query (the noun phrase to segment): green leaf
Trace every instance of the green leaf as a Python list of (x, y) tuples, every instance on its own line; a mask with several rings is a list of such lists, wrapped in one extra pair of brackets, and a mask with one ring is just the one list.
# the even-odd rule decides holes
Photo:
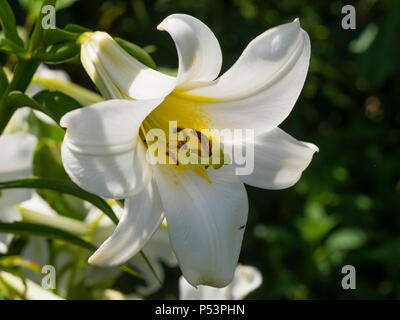
[(60, 147), (61, 149), (61, 141), (56, 141), (52, 139), (45, 138), (41, 138), (36, 148), (33, 163), (34, 168), (33, 171), (35, 176), (45, 177), (50, 178), (61, 180), (69, 180), (68, 176), (65, 171), (62, 165), (61, 158)]
[[(36, 17), (38, 15), (41, 6), (41, 2), (38, 0), (19, 0), (19, 2), (22, 8), (26, 10), (28, 13), (35, 14)], [(74, 4), (77, 0), (58, 0), (56, 7), (57, 11), (68, 7)]]
[(43, 90), (36, 94), (33, 98), (35, 100), (40, 104), (44, 112), (54, 119), (58, 124), (62, 117), (68, 112), (82, 107), (79, 102), (67, 95), (61, 92), (57, 91), (53, 91)]
[(305, 216), (299, 216), (296, 220), (296, 225), (301, 233), (304, 239), (310, 242), (317, 242), (321, 240), (338, 222), (336, 217), (332, 215), (327, 215), (324, 205), (314, 200), (310, 200), (307, 204), (305, 208)]
[(0, 65), (0, 97), (1, 97), (7, 88), (9, 83), (8, 80), (7, 76), (4, 71), (2, 67)]
[(131, 275), (140, 279), (144, 279), (144, 277), (139, 273), (133, 269), (129, 266), (125, 264), (124, 264), (120, 266), (121, 270), (124, 270), (122, 271), (126, 272)]
[(29, 13), (31, 14), (35, 14), (36, 17), (38, 15), (41, 5), (41, 1), (37, 0), (19, 0), (19, 3), (21, 7)]
[(2, 29), (6, 38), (14, 43), (18, 46), (23, 47), (24, 45), (23, 41), (22, 41), (17, 32), (15, 17), (13, 12), (11, 8), (6, 0), (0, 0), (0, 23), (2, 27)]
[(91, 32), (92, 30), (88, 28), (80, 26), (80, 25), (73, 24), (69, 24), (64, 27), (64, 30), (72, 33), (76, 33), (80, 34), (86, 32)]
[(15, 43), (8, 39), (4, 38), (5, 39), (0, 39), (0, 51), (11, 53), (14, 53), (19, 57), (23, 59), (26, 59), (27, 55), (26, 51), (24, 48), (17, 45)]
[(364, 245), (367, 240), (367, 236), (363, 229), (347, 228), (342, 228), (332, 233), (326, 241), (326, 246), (329, 250), (333, 251), (346, 250), (353, 250), (358, 249)]
[(15, 91), (19, 91), (24, 92), (27, 88), (31, 82), (32, 78), (36, 71), (41, 61), (35, 60), (26, 60), (28, 61), (23, 61), (16, 66), (9, 88), (8, 87), (9, 92)]
[(67, 112), (83, 107), (76, 100), (58, 91), (53, 91), (43, 90), (38, 93), (32, 98), (23, 93), (19, 91), (12, 91), (8, 96), (8, 102), (11, 107), (16, 108), (25, 107), (27, 106), (39, 111), (43, 112), (49, 116), (58, 124), (60, 120)]
[(145, 50), (138, 46), (121, 38), (115, 37), (114, 36), (114, 40), (126, 51), (132, 56), (147, 66), (151, 68), (156, 69), (156, 65), (154, 61), (151, 57)]
[(57, 10), (61, 10), (68, 7), (72, 6), (74, 3), (78, 1), (79, 0), (58, 0), (57, 3), (56, 8)]
[(16, 66), (12, 80), (7, 88), (5, 93), (0, 101), (0, 134), (2, 133), (9, 122), (13, 114), (14, 110), (8, 106), (8, 93), (14, 91), (20, 91), (22, 92), (26, 90), (31, 81), (33, 76), (37, 69), (41, 61), (33, 60), (28, 60), (26, 61), (22, 61)]
[(44, 30), (44, 34), (43, 37), (45, 41), (49, 44), (54, 44), (62, 42), (71, 41), (75, 41), (79, 37), (79, 33), (76, 33), (64, 30), (59, 28), (54, 28), (56, 29), (48, 29)]
[(20, 267), (25, 267), (30, 269), (36, 272), (41, 273), (41, 266), (40, 266), (36, 263), (30, 260), (24, 258), (18, 255), (14, 255), (10, 256), (5, 256), (0, 258), (0, 266), (7, 268)]
[[(47, 138), (58, 142), (62, 142), (64, 138), (65, 134), (64, 129), (59, 126), (55, 124), (48, 123), (37, 117), (37, 115), (31, 111), (28, 115), (26, 119), (29, 128), (29, 132), (33, 134), (41, 139)], [(54, 177), (57, 178), (59, 177)]]
[(41, 236), (54, 239), (62, 240), (68, 243), (74, 244), (81, 247), (92, 251), (96, 250), (96, 246), (70, 233), (53, 227), (37, 224), (22, 222), (18, 222), (8, 223), (0, 222), (0, 232), (10, 233), (22, 235), (27, 236), (34, 235)]
[(41, 108), (40, 104), (39, 104), (34, 100), (20, 91), (11, 91), (8, 96), (8, 100), (9, 106), (16, 109), (21, 107), (25, 107), (25, 106), (33, 108), (33, 109), (42, 111)]
[(155, 278), (159, 283), (161, 286), (162, 284), (162, 282), (151, 263), (143, 251), (141, 250), (139, 253), (144, 260), (145, 262), (148, 266), (151, 272)]
[(0, 190), (4, 189), (21, 188), (26, 188), (43, 189), (52, 190), (71, 195), (75, 196), (79, 198), (87, 201), (91, 203), (102, 211), (117, 225), (118, 221), (119, 221), (111, 207), (107, 203), (105, 200), (86, 191), (82, 189), (72, 182), (68, 181), (52, 179), (33, 177), (28, 178), (24, 178), (6, 182), (0, 182)]
[(63, 29), (58, 28), (52, 29), (48, 29), (44, 31), (44, 40), (49, 44), (55, 44), (63, 42), (72, 41), (76, 41), (82, 33), (91, 31), (90, 29), (74, 24), (69, 24)]
[(74, 41), (67, 42), (58, 44), (51, 45), (46, 52), (39, 52), (35, 53), (34, 58), (38, 59), (45, 62), (56, 63), (61, 63), (66, 62), (78, 56), (80, 52), (80, 46)]
[[(23, 107), (29, 107), (35, 110), (41, 111), (49, 116), (58, 123), (62, 116), (62, 115), (71, 110), (67, 106), (65, 109), (67, 111), (63, 112), (61, 107), (58, 109), (54, 109), (55, 105), (51, 104), (51, 102), (47, 102), (43, 99), (39, 102), (25, 94), (19, 91), (12, 91), (8, 96), (8, 104), (11, 108), (15, 108), (15, 109)], [(50, 104), (50, 108), (48, 107)], [(64, 96), (66, 95), (61, 94)], [(50, 98), (46, 99), (49, 100)]]

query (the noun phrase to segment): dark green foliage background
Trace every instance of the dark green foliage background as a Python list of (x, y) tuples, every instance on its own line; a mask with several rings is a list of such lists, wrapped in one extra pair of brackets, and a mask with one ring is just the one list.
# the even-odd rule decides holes
[[(250, 206), (249, 218), (240, 260), (242, 264), (253, 265), (261, 270), (264, 280), (262, 286), (250, 295), (249, 299), (367, 299), (400, 299), (400, 200), (400, 111), (399, 106), (400, 84), (399, 76), (400, 52), (400, 2), (387, 0), (337, 1), (282, 0), (276, 1), (254, 0), (221, 1), (217, 0), (161, 0), (103, 1), (83, 0), (57, 13), (57, 26), (62, 27), (69, 23), (76, 23), (95, 30), (103, 30), (145, 47), (160, 67), (177, 68), (177, 57), (174, 45), (168, 34), (156, 30), (156, 26), (166, 16), (173, 13), (188, 13), (204, 21), (213, 30), (220, 41), (224, 59), (223, 72), (233, 64), (249, 41), (267, 29), (299, 17), (302, 26), (310, 35), (312, 47), (311, 63), (305, 86), (293, 111), (281, 127), (296, 138), (315, 143), (320, 150), (298, 184), (290, 189), (279, 191), (264, 190), (248, 187)], [(176, 298), (178, 294), (177, 281), (180, 271), (168, 269), (166, 284), (153, 298)], [(357, 290), (343, 290), (341, 286), (341, 267), (347, 264), (354, 265), (357, 271)], [(346, 4), (354, 4), (357, 14), (357, 30), (341, 29), (341, 7)], [(63, 66), (79, 84), (93, 88), (88, 77), (78, 63)], [(133, 280), (126, 275), (116, 282), (116, 288), (127, 290)], [(369, 45), (363, 32), (368, 29), (378, 30), (376, 36)], [(23, 24), (25, 12), (13, 1), (18, 21)]]

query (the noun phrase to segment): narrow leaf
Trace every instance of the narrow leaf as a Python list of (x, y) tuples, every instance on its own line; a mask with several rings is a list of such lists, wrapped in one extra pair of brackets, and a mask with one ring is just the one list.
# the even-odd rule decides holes
[(61, 92), (57, 91), (53, 91), (43, 90), (36, 94), (33, 98), (35, 100), (40, 104), (44, 112), (50, 116), (58, 123), (64, 114), (75, 109), (82, 108), (81, 104), (71, 97)]
[(2, 67), (0, 65), (0, 97), (2, 96), (9, 84), (7, 76), (4, 71)]
[(159, 283), (161, 285), (162, 285), (162, 281), (161, 280), (157, 274), (154, 268), (145, 254), (142, 250), (138, 253), (141, 255), (145, 262), (148, 266), (151, 272), (155, 278)]
[(68, 243), (74, 244), (83, 248), (90, 250), (96, 250), (96, 246), (72, 234), (62, 230), (53, 227), (37, 224), (22, 222), (18, 222), (8, 223), (0, 222), (0, 232), (17, 234), (26, 236), (33, 235), (42, 236), (48, 238), (57, 239), (65, 241)]
[(17, 255), (12, 255), (14, 256), (5, 256), (0, 258), (0, 266), (7, 268), (16, 267), (25, 267), (30, 269), (36, 272), (41, 273), (41, 266), (34, 262)]
[(24, 46), (23, 42), (19, 36), (17, 32), (15, 17), (13, 12), (10, 6), (6, 0), (0, 0), (0, 23), (2, 27), (5, 37), (19, 46), (22, 47)]
[(69, 32), (76, 33), (80, 34), (86, 32), (91, 32), (91, 30), (85, 27), (80, 26), (80, 25), (73, 24), (69, 24), (64, 27), (64, 30)]
[(9, 93), (8, 98), (8, 102), (10, 106), (14, 108), (18, 108), (27, 106), (39, 111), (43, 112), (49, 116), (58, 124), (62, 116), (68, 112), (81, 107), (80, 103), (74, 99), (67, 95), (58, 91), (53, 91), (43, 90), (38, 93), (32, 98), (23, 93), (19, 91), (13, 91)]
[(34, 177), (29, 177), (7, 182), (0, 182), (0, 190), (4, 189), (19, 188), (24, 188), (45, 189), (52, 190), (72, 195), (87, 201), (91, 203), (102, 211), (116, 224), (117, 224), (119, 220), (112, 209), (105, 200), (88, 192), (87, 192), (79, 187), (71, 181), (67, 181)]
[(8, 100), (9, 106), (16, 109), (22, 107), (29, 107), (36, 110), (42, 111), (41, 105), (25, 94), (20, 91), (11, 91), (8, 96)]
[(51, 45), (49, 50), (45, 52), (39, 52), (34, 55), (34, 57), (45, 62), (54, 63), (59, 63), (66, 62), (77, 57), (80, 51), (80, 47), (74, 40), (69, 42), (61, 43), (59, 44)]
[(144, 279), (144, 277), (139, 273), (126, 264), (122, 264), (124, 265), (120, 265), (121, 270), (122, 270), (130, 274), (131, 275), (140, 279)]
[[(19, 2), (22, 8), (26, 10), (27, 12), (35, 17), (37, 17), (40, 11), (39, 10), (41, 6), (41, 4), (40, 0), (19, 0)], [(58, 0), (56, 6), (57, 11), (61, 10), (70, 6), (74, 4), (74, 3), (79, 0)]]
[(3, 38), (4, 39), (0, 39), (0, 51), (6, 52), (9, 53), (14, 53), (19, 57), (23, 59), (26, 59), (27, 57), (27, 53), (24, 48), (19, 46), (9, 39)]
[(58, 0), (56, 6), (57, 10), (61, 10), (65, 8), (67, 8), (71, 6), (76, 2), (79, 0)]
[(71, 41), (75, 41), (79, 35), (80, 34), (64, 30), (59, 28), (54, 28), (56, 29), (48, 29), (44, 30), (44, 34), (43, 37), (45, 41), (49, 44), (54, 44), (62, 42)]
[(148, 53), (143, 49), (135, 44), (134, 44), (123, 39), (122, 38), (114, 37), (114, 40), (126, 51), (132, 56), (147, 66), (151, 68), (156, 69), (156, 65), (154, 61)]

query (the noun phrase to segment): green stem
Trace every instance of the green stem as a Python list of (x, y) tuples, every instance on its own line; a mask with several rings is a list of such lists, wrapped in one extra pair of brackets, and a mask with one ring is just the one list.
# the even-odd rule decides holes
[[(8, 94), (13, 91), (17, 90), (18, 91), (24, 92), (30, 83), (41, 61), (34, 59), (28, 59), (18, 64), (14, 73), (13, 80), (3, 94), (0, 100), (0, 135), (2, 134), (16, 109), (8, 106)], [(37, 20), (28, 45), (28, 57), (32, 57), (32, 52), (38, 48), (42, 44), (43, 30), (42, 25), (41, 25), (44, 15), (40, 9), (38, 20)], [(55, 6), (57, 0), (43, 0), (41, 8), (46, 5), (51, 5)]]
[(148, 266), (151, 272), (162, 287), (162, 282), (158, 275), (157, 274), (151, 263), (143, 251), (141, 250), (139, 253), (144, 260), (145, 262)]
[(8, 106), (8, 94), (13, 91), (16, 90), (24, 92), (30, 83), (41, 61), (35, 60), (30, 60), (24, 61), (17, 65), (13, 78), (10, 84), (3, 94), (0, 100), (0, 136), (4, 130), (12, 116), (15, 111), (15, 109)]
[(50, 5), (54, 7), (56, 6), (56, 4), (57, 0), (43, 0), (37, 20), (31, 36), (31, 38), (28, 45), (28, 51), (31, 53), (36, 49), (39, 47), (42, 42), (43, 33), (42, 20), (46, 14), (42, 13), (42, 8), (45, 6)]

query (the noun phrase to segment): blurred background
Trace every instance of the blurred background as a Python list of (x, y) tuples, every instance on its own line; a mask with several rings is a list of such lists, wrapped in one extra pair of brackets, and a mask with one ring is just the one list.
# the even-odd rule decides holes
[[(293, 111), (280, 127), (298, 139), (315, 143), (320, 149), (298, 183), (288, 190), (270, 191), (247, 187), (250, 201), (249, 219), (240, 258), (242, 264), (256, 266), (263, 274), (262, 286), (249, 295), (250, 299), (400, 299), (400, 110), (398, 105), (400, 90), (400, 2), (388, 0), (334, 1), (282, 0), (277, 1), (255, 0), (179, 0), (61, 1), (66, 7), (57, 13), (57, 26), (62, 27), (70, 23), (80, 24), (94, 30), (103, 30), (144, 47), (152, 56), (159, 67), (173, 69), (177, 67), (177, 56), (173, 42), (167, 34), (156, 30), (156, 25), (171, 13), (187, 13), (201, 19), (213, 30), (220, 42), (224, 57), (223, 71), (227, 70), (237, 59), (249, 41), (270, 27), (285, 23), (299, 16), (302, 27), (311, 37), (312, 52), (309, 73), (302, 93)], [(149, 298), (177, 299), (179, 270), (166, 268), (166, 281), (162, 289)], [(79, 63), (57, 66), (67, 71), (75, 82), (94, 90), (92, 83)], [(356, 269), (357, 290), (342, 290), (342, 266), (352, 264)], [(343, 15), (340, 10), (346, 3), (356, 7), (356, 30), (344, 30), (341, 26)], [(20, 25), (25, 23), (26, 9), (32, 1), (11, 1)], [(114, 283), (114, 288), (126, 291), (138, 280), (125, 274)]]

